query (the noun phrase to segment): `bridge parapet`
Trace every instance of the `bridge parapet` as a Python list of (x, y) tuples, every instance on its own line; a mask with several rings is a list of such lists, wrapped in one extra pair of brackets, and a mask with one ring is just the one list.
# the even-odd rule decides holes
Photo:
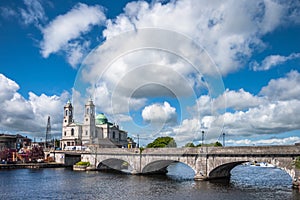
[(91, 154), (95, 153), (100, 154), (122, 154), (120, 155), (129, 154), (135, 154), (140, 153), (140, 150), (137, 148), (127, 149), (129, 148), (95, 148), (97, 149), (90, 150), (85, 152), (85, 153), (89, 153)]
[(152, 154), (171, 155), (187, 155), (185, 154), (195, 155), (199, 154), (204, 151), (202, 150), (205, 148), (195, 148), (192, 147), (188, 148), (148, 148), (144, 149), (142, 153), (143, 155), (147, 154), (151, 155)]
[(296, 145), (292, 146), (254, 146), (230, 147), (212, 148), (209, 150), (209, 154), (228, 155), (247, 155), (251, 154), (260, 155), (258, 154), (265, 155), (292, 155), (294, 154), (295, 156), (300, 155), (300, 146)]

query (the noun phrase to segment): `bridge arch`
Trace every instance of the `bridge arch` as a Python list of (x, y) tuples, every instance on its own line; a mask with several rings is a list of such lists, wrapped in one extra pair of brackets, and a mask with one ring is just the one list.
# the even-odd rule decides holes
[(209, 179), (222, 178), (227, 178), (229, 179), (231, 175), (231, 170), (235, 167), (243, 163), (248, 162), (246, 161), (240, 161), (236, 162), (232, 162), (224, 164), (221, 165), (215, 168), (209, 172)]
[[(235, 167), (244, 163), (250, 162), (253, 163), (266, 163), (271, 164), (275, 167), (280, 169), (284, 171), (294, 180), (295, 178), (295, 171), (293, 167), (292, 166), (292, 159), (289, 158), (272, 158), (273, 159), (262, 157), (259, 157), (255, 158), (247, 158), (249, 159), (242, 158), (238, 160), (239, 159), (234, 159), (234, 161), (228, 162), (224, 162), (218, 165), (208, 167), (208, 179), (229, 178), (230, 178), (231, 174), (231, 170)], [(288, 159), (288, 163), (287, 160), (287, 159)]]
[(97, 164), (96, 168), (100, 170), (114, 170), (126, 173), (132, 173), (133, 170), (134, 172), (134, 168), (130, 165), (129, 161), (123, 160), (124, 159), (114, 158), (108, 158), (97, 162)]
[(141, 173), (143, 174), (160, 173), (166, 173), (168, 172), (167, 169), (171, 164), (178, 163), (182, 163), (189, 167), (190, 168), (195, 172), (194, 166), (192, 166), (188, 163), (183, 161), (177, 160), (163, 160), (159, 159), (148, 163), (143, 167)]

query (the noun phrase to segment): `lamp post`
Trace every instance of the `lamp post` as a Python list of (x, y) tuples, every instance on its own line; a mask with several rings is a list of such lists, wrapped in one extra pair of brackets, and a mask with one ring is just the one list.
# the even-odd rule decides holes
[(223, 132), (222, 136), (223, 134), (223, 145), (225, 148), (225, 133)]
[(204, 131), (202, 131), (202, 147), (204, 144)]

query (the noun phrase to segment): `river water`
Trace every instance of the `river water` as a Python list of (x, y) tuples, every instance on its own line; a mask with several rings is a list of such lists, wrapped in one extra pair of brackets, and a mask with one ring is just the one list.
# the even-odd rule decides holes
[(0, 199), (12, 200), (43, 199), (133, 199), (137, 200), (158, 199), (170, 200), (177, 199), (186, 199), (231, 200), (237, 199), (244, 200), (270, 199), (275, 200), (300, 199), (300, 194), (298, 190), (292, 189), (292, 181), (289, 175), (280, 169), (274, 168), (269, 168), (245, 166), (237, 166), (232, 171), (232, 176), (230, 182), (211, 182), (207, 181), (203, 182), (193, 180), (193, 171), (184, 164), (178, 163), (169, 167), (169, 173), (166, 175), (144, 176), (138, 176), (115, 173), (99, 172), (95, 171), (83, 172), (72, 171), (71, 169), (60, 168), (54, 169), (28, 169), (0, 170)]

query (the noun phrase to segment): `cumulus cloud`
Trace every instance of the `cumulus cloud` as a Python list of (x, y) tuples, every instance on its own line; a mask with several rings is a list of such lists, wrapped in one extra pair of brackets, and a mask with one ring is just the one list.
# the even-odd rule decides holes
[(299, 88), (300, 82), (300, 73), (297, 71), (293, 70), (288, 73), (287, 73), (285, 77), (270, 80), (267, 86), (263, 87), (260, 92), (261, 95), (266, 95), (269, 99), (274, 100), (294, 100), (292, 99), (300, 100), (300, 86)]
[(181, 124), (173, 128), (172, 131), (175, 135), (174, 137), (177, 143), (181, 146), (188, 142), (191, 142), (195, 140), (201, 140), (201, 127), (200, 120), (196, 118), (192, 118), (194, 119), (184, 119)]
[(73, 7), (70, 11), (63, 15), (59, 15), (44, 28), (42, 30), (43, 35), (43, 39), (40, 44), (43, 57), (47, 58), (50, 54), (55, 53), (61, 50), (67, 51), (70, 63), (73, 66), (78, 63), (84, 51), (86, 55), (86, 45), (89, 43), (79, 38), (91, 30), (93, 26), (103, 24), (106, 18), (103, 12), (103, 9), (99, 6), (87, 6), (86, 4), (78, 3)]
[(65, 103), (70, 96), (66, 91), (59, 96), (53, 95), (54, 96), (49, 96), (42, 94), (39, 96), (31, 92), (29, 94), (29, 98), (28, 100), (23, 97), (18, 93), (19, 85), (14, 81), (8, 78), (2, 74), (0, 74), (0, 127), (1, 127), (0, 131), (7, 130), (14, 132), (26, 134), (30, 135), (34, 137), (44, 137), (47, 118), (49, 116), (51, 117), (52, 133), (57, 135), (61, 133), (62, 109)]
[(288, 56), (275, 55), (271, 55), (265, 58), (260, 64), (255, 61), (251, 63), (251, 68), (255, 71), (265, 71), (270, 69), (276, 66), (283, 64), (288, 61), (291, 60), (295, 59), (300, 58), (300, 53), (293, 53)]
[[(300, 120), (298, 116), (300, 115), (300, 102), (299, 98), (300, 92), (297, 87), (300, 83), (299, 76), (299, 72), (295, 71), (291, 71), (281, 78), (270, 80), (267, 86), (263, 87), (259, 95), (254, 95), (242, 89), (234, 91), (228, 89), (222, 94), (215, 98), (205, 95), (200, 96), (197, 100), (197, 104), (189, 109), (194, 110), (199, 109), (200, 115), (195, 115), (193, 112), (192, 118), (183, 120), (183, 123), (172, 128), (171, 132), (176, 133), (176, 137), (184, 141), (201, 141), (201, 136), (200, 132), (204, 130), (206, 134), (205, 137), (209, 142), (215, 142), (220, 135), (224, 132), (231, 136), (231, 145), (236, 141), (235, 145), (248, 145), (260, 135), (270, 135), (293, 131), (300, 129)], [(255, 141), (254, 144), (292, 144), (297, 142), (297, 138), (283, 139), (260, 141)], [(220, 104), (219, 101), (223, 102), (225, 98), (227, 105), (225, 112), (216, 114), (214, 111), (223, 107), (223, 103)], [(248, 140), (233, 140), (234, 137), (238, 138), (243, 137), (248, 137)]]
[(18, 84), (14, 81), (8, 78), (2, 74), (0, 74), (0, 83), (1, 87), (0, 94), (0, 101), (2, 102), (6, 100), (7, 99), (12, 99), (17, 90), (20, 88)]
[(191, 0), (182, 0), (180, 1), (171, 1), (165, 4), (158, 2), (150, 4), (144, 1), (140, 1), (128, 3), (124, 9), (124, 13), (121, 14), (114, 19), (107, 20), (107, 28), (103, 31), (103, 35), (108, 39), (114, 37), (120, 33), (141, 28), (145, 28), (154, 27), (176, 31), (185, 34), (192, 39), (196, 41), (206, 49), (219, 67), (222, 74), (226, 74), (238, 70), (247, 59), (251, 57), (253, 51), (265, 45), (261, 39), (263, 35), (272, 31), (284, 23), (290, 22), (292, 18), (292, 14), (288, 11), (292, 5), (268, 0), (251, 2), (239, 1), (214, 2), (200, 1), (195, 2)]
[(253, 95), (248, 92), (244, 91), (244, 89), (240, 89), (237, 91), (233, 91), (228, 89), (222, 94), (224, 95), (219, 96), (214, 102), (214, 106), (219, 109), (223, 104), (223, 102), (226, 102), (226, 108), (229, 109), (233, 109), (237, 111), (240, 110), (247, 110), (252, 107), (256, 107), (264, 103), (264, 98), (256, 96)]
[(176, 123), (177, 121), (177, 117), (176, 108), (172, 107), (168, 102), (164, 102), (163, 104), (153, 104), (145, 107), (142, 112), (142, 116), (144, 121), (154, 123)]
[[(115, 18), (106, 20), (106, 28), (102, 34), (106, 39), (85, 61), (78, 77), (79, 82), (87, 88), (85, 99), (89, 96), (94, 96), (105, 111), (129, 117), (129, 109), (139, 110), (134, 114), (141, 113), (144, 121), (153, 122), (157, 119), (168, 121), (167, 117), (161, 114), (160, 118), (152, 113), (163, 113), (163, 104), (153, 104), (153, 98), (176, 98), (180, 104), (182, 124), (162, 128), (160, 134), (168, 133), (177, 137), (182, 141), (200, 137), (193, 135), (201, 129), (205, 129), (208, 139), (217, 138), (225, 126), (232, 134), (241, 135), (251, 135), (277, 133), (283, 130), (292, 130), (298, 127), (293, 121), (287, 124), (280, 123), (279, 117), (274, 114), (292, 103), (298, 103), (289, 101), (275, 102), (270, 101), (269, 95), (262, 92), (258, 95), (254, 95), (242, 89), (235, 91), (227, 90), (225, 91), (221, 76), (238, 71), (251, 57), (254, 51), (263, 49), (267, 45), (262, 41), (263, 36), (275, 30), (284, 24), (290, 24), (296, 13), (290, 13), (291, 4), (277, 1), (265, 0), (252, 2), (238, 1), (215, 2), (184, 0), (162, 3), (158, 1), (150, 3), (143, 1), (132, 2), (127, 4), (123, 12)], [(295, 112), (287, 112), (281, 116), (295, 115)]]

